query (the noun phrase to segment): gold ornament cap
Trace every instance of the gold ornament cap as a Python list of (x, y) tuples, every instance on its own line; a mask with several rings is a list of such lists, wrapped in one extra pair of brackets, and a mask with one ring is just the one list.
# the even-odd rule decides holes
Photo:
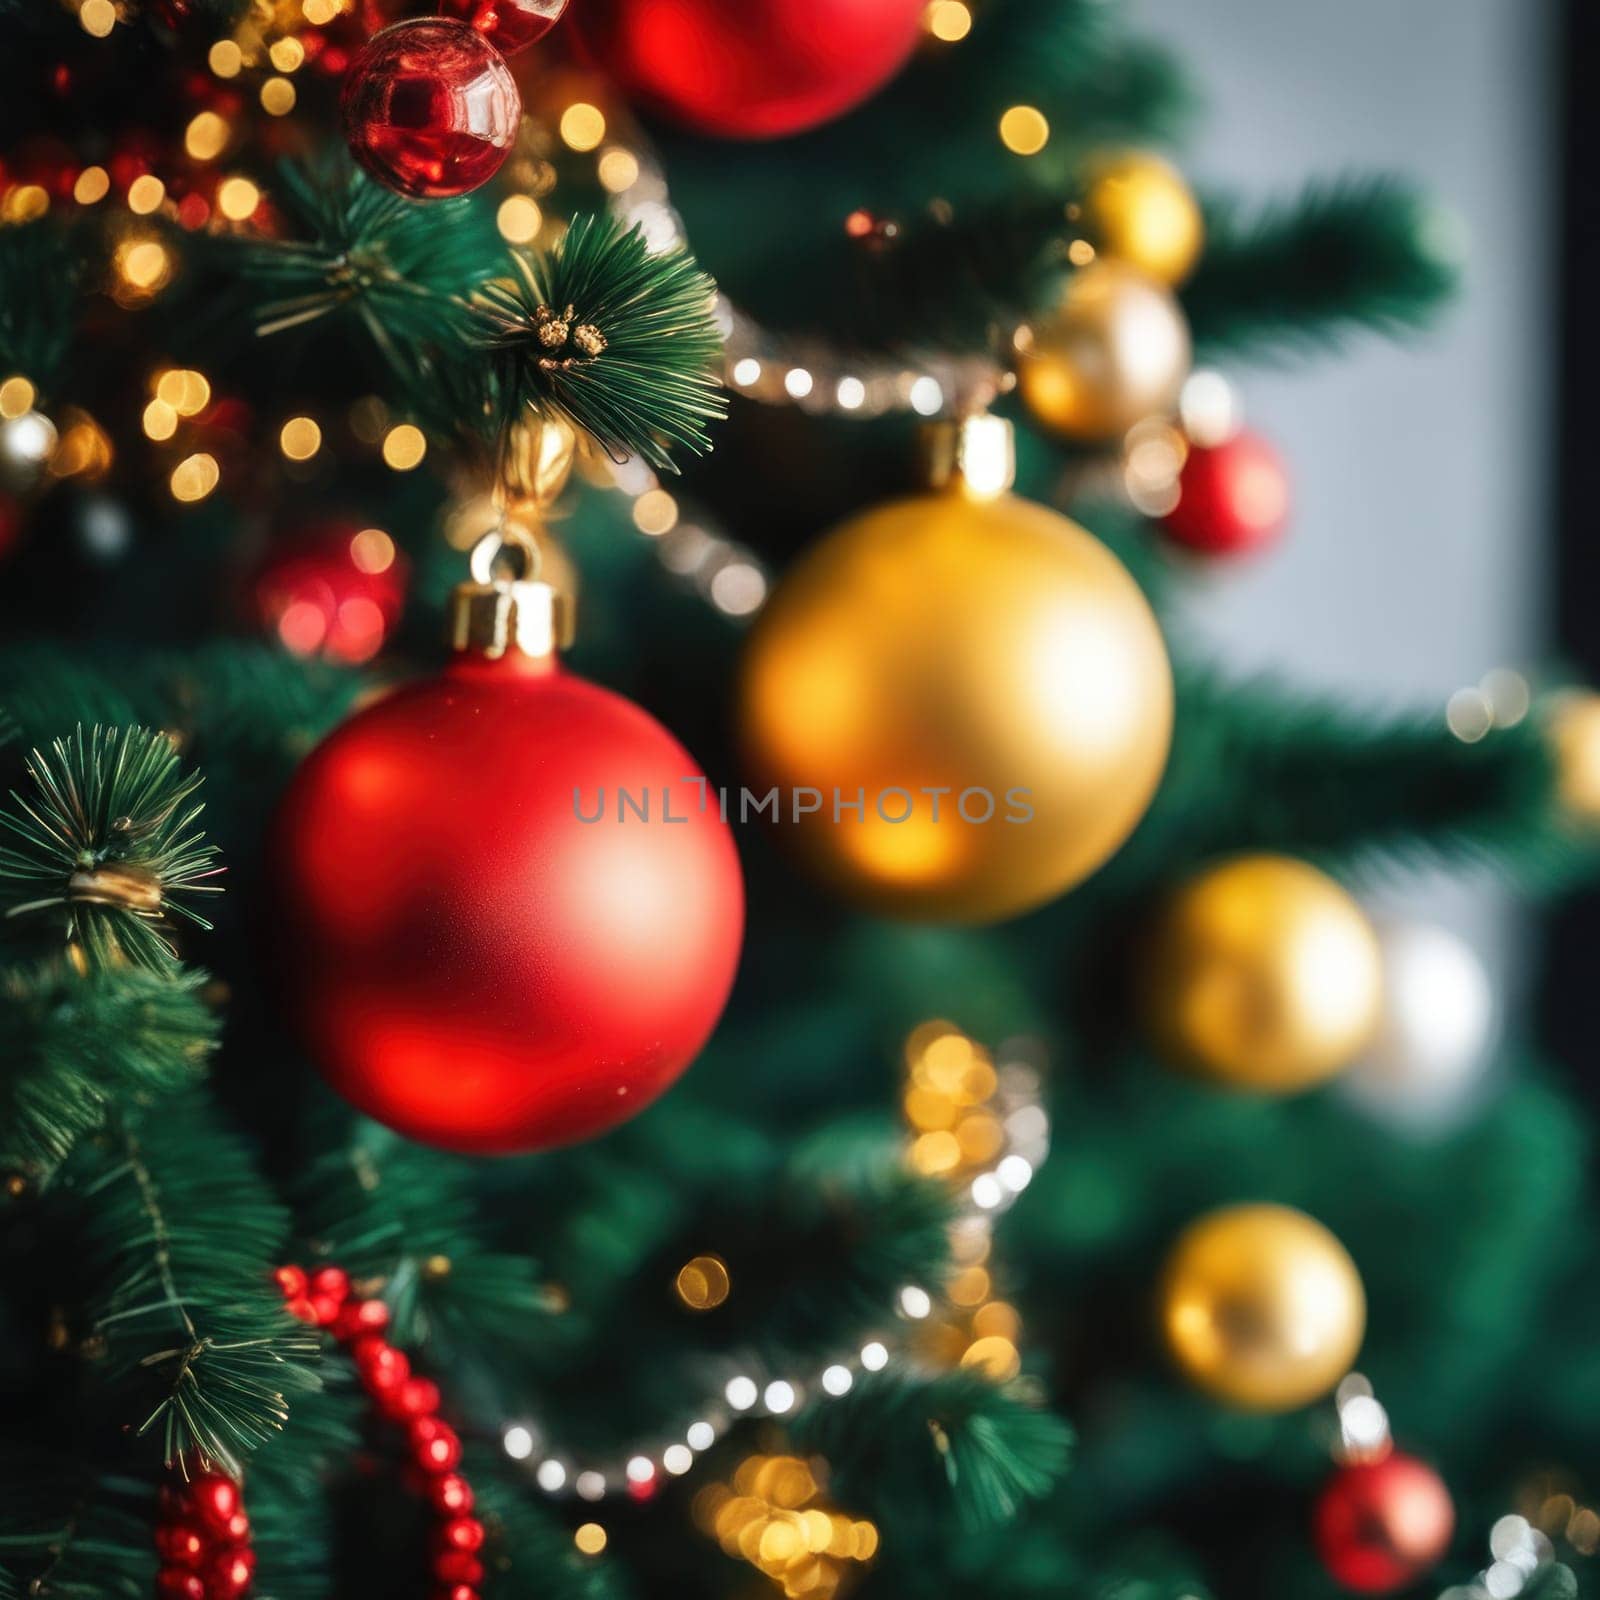
[(921, 433), (926, 482), (935, 489), (952, 489), (974, 499), (993, 499), (1009, 491), (1016, 481), (1015, 435), (1010, 421), (981, 412), (927, 424)]
[(451, 649), (493, 660), (514, 652), (531, 658), (549, 657), (571, 640), (573, 626), (570, 598), (537, 578), (541, 556), (530, 535), (511, 523), (480, 538), (470, 556), (472, 579), (455, 587), (447, 613)]

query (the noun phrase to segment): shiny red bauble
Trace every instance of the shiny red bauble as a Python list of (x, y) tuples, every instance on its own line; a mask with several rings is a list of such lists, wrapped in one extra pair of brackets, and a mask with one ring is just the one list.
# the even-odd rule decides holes
[(463, 654), (438, 677), (406, 687), (356, 714), (315, 749), (292, 782), (276, 821), (272, 870), (281, 906), (275, 934), (292, 1019), (330, 1083), (361, 1110), (414, 1139), (465, 1153), (514, 1153), (583, 1139), (630, 1117), (664, 1091), (698, 1053), (722, 1011), (738, 962), (743, 926), (743, 881), (731, 837), (691, 758), (662, 727), (632, 703), (563, 670), (554, 659), (511, 652), (497, 659)]
[(569, 0), (440, 0), (439, 13), (469, 23), (504, 56), (509, 58), (543, 37), (555, 24), (565, 10)]
[(699, 132), (727, 138), (760, 139), (794, 134), (826, 122), (862, 103), (900, 69), (919, 40), (926, 0), (586, 0), (572, 14), (586, 52), (630, 97), (663, 116)]
[(1331, 1576), (1345, 1588), (1364, 1594), (1385, 1594), (1411, 1585), (1433, 1567), (1447, 1550), (1454, 1528), (1454, 1507), (1447, 1488), (1432, 1467), (1414, 1457), (1395, 1450), (1380, 1460), (1348, 1464), (1339, 1468), (1323, 1488), (1314, 1512), (1314, 1536), (1320, 1558)]
[(511, 150), (521, 115), (520, 93), (501, 53), (469, 24), (453, 18), (420, 18), (395, 24), (374, 35), (352, 60), (344, 80), (341, 103), (346, 137), (356, 160), (379, 182), (410, 199), (458, 196), (479, 187), (496, 173)]
[(1290, 506), (1288, 479), (1279, 453), (1258, 435), (1241, 431), (1217, 446), (1192, 445), (1179, 476), (1179, 501), (1162, 519), (1166, 535), (1182, 546), (1205, 555), (1232, 555), (1252, 552), (1274, 543), (1287, 523)]

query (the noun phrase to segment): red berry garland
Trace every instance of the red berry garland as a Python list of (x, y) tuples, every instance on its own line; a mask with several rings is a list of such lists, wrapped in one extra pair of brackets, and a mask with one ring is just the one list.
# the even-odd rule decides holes
[(250, 1592), (255, 1563), (249, 1518), (244, 1511), (239, 1483), (219, 1471), (209, 1471), (163, 1488), (160, 1499), (160, 1515), (154, 1537), (160, 1561), (155, 1590), (159, 1600), (240, 1600)]
[[(482, 1522), (472, 1515), (474, 1495), (468, 1480), (457, 1471), (463, 1450), (456, 1431), (436, 1414), (442, 1399), (436, 1383), (412, 1373), (407, 1355), (384, 1338), (390, 1315), (384, 1301), (354, 1295), (347, 1272), (329, 1265), (310, 1272), (293, 1265), (280, 1267), (275, 1275), (290, 1311), (301, 1320), (331, 1333), (348, 1350), (364, 1386), (381, 1415), (406, 1429), (412, 1462), (423, 1476), (426, 1496), (435, 1515), (432, 1574), (436, 1582), (438, 1600), (477, 1600), (484, 1569), (479, 1556), (485, 1532)], [(211, 1600), (209, 1591), (195, 1600)]]

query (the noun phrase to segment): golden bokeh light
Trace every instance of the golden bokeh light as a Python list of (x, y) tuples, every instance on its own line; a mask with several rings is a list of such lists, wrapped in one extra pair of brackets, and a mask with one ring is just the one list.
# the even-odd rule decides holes
[(507, 197), (500, 205), (496, 214), (496, 226), (502, 237), (515, 246), (530, 244), (537, 236), (543, 221), (543, 214), (537, 202), (528, 195), (516, 194)]
[(130, 211), (137, 215), (148, 215), (160, 209), (166, 194), (164, 182), (152, 174), (143, 174), (133, 180), (128, 189), (127, 204)]
[(246, 221), (256, 212), (261, 200), (260, 190), (254, 182), (243, 176), (231, 176), (219, 186), (217, 194), (218, 207), (224, 217), (231, 221)]
[(359, 571), (369, 575), (381, 574), (392, 567), (396, 558), (396, 548), (393, 540), (386, 531), (376, 528), (367, 528), (357, 533), (351, 540), (350, 553), (352, 562)]
[(963, 0), (932, 0), (924, 16), (924, 26), (927, 32), (940, 41), (948, 43), (958, 42), (969, 34), (973, 25), (972, 13)]
[(159, 239), (131, 236), (120, 243), (113, 256), (114, 267), (124, 292), (118, 296), (120, 303), (137, 303), (153, 296), (170, 281), (173, 265), (170, 253)]
[(427, 441), (421, 430), (412, 423), (400, 423), (390, 429), (384, 437), (382, 445), (383, 459), (388, 466), (397, 471), (410, 471), (419, 465), (426, 455)]
[(849, 1564), (871, 1561), (880, 1543), (877, 1528), (870, 1522), (852, 1517), (819, 1501), (822, 1489), (812, 1463), (795, 1456), (751, 1456), (740, 1463), (728, 1483), (711, 1482), (693, 1498), (692, 1515), (697, 1527), (716, 1540), (726, 1555), (749, 1563), (778, 1585), (789, 1600), (824, 1600), (838, 1591)]
[(320, 27), (332, 22), (344, 8), (342, 0), (302, 0), (302, 14), (309, 24)]
[(574, 1543), (579, 1551), (586, 1555), (597, 1555), (605, 1549), (608, 1541), (605, 1529), (597, 1523), (587, 1522), (578, 1527), (574, 1533)]
[(169, 488), (176, 501), (192, 503), (205, 499), (216, 487), (220, 476), (219, 467), (214, 457), (205, 452), (198, 452), (186, 458), (172, 471)]
[(118, 19), (116, 7), (111, 0), (84, 0), (78, 11), (78, 19), (83, 30), (91, 36), (101, 38), (108, 36), (113, 30)]
[(322, 432), (316, 421), (309, 416), (298, 416), (288, 419), (282, 426), (279, 436), (279, 445), (284, 457), (294, 461), (305, 461), (315, 456), (321, 448)]
[(50, 204), (49, 192), (39, 184), (16, 184), (5, 192), (0, 202), (0, 221), (18, 223), (36, 220), (48, 212)]
[(0, 419), (12, 420), (32, 410), (37, 396), (34, 384), (26, 377), (15, 375), (0, 382)]
[(210, 404), (212, 388), (203, 374), (193, 369), (172, 369), (161, 373), (155, 381), (155, 395), (168, 404), (181, 417), (196, 417)]
[(1043, 150), (1050, 137), (1049, 122), (1037, 108), (1027, 105), (1016, 105), (1005, 111), (999, 122), (999, 133), (1001, 141), (1007, 150), (1022, 156), (1032, 156)]
[(296, 91), (293, 84), (285, 77), (275, 76), (267, 79), (262, 85), (259, 93), (260, 105), (270, 116), (281, 116), (288, 114), (296, 104)]
[(192, 118), (185, 131), (184, 141), (186, 153), (198, 162), (215, 160), (227, 146), (231, 132), (228, 121), (213, 111), (202, 111)]
[(660, 536), (670, 531), (678, 523), (679, 509), (676, 499), (667, 491), (658, 488), (646, 491), (635, 500), (632, 513), (633, 522), (640, 532), (652, 536)]
[(606, 130), (605, 117), (599, 108), (589, 103), (580, 101), (568, 106), (560, 118), (559, 130), (562, 141), (575, 151), (584, 152), (597, 148), (604, 138)]
[(292, 36), (277, 39), (270, 47), (268, 53), (272, 65), (281, 73), (292, 73), (305, 62), (305, 50), (299, 39)]
[(728, 1299), (731, 1288), (731, 1279), (726, 1265), (719, 1257), (712, 1255), (699, 1255), (687, 1262), (679, 1271), (675, 1280), (675, 1289), (680, 1302), (691, 1310), (704, 1311), (713, 1309), (721, 1305)]
[(62, 419), (63, 425), (59, 440), (50, 460), (49, 469), (52, 476), (59, 479), (81, 477), (92, 480), (104, 474), (112, 464), (113, 450), (110, 438), (96, 420), (84, 412), (74, 410)]
[(164, 442), (171, 439), (176, 433), (179, 420), (176, 410), (165, 400), (154, 398), (145, 407), (142, 416), (142, 432), (154, 442)]
[(82, 206), (94, 204), (105, 198), (110, 189), (110, 178), (106, 168), (92, 164), (80, 173), (74, 184), (73, 199)]
[(614, 147), (603, 152), (597, 164), (597, 175), (602, 186), (610, 193), (623, 193), (638, 181), (640, 170), (638, 161), (631, 151), (618, 147)]
[(210, 69), (218, 78), (229, 79), (238, 75), (244, 64), (243, 51), (233, 39), (222, 39), (211, 45), (207, 58)]

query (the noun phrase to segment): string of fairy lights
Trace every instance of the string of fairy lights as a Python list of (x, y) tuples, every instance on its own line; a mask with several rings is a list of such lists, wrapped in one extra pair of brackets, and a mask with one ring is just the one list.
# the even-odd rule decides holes
[[(903, 1107), (908, 1127), (906, 1159), (912, 1170), (948, 1185), (960, 1201), (950, 1227), (951, 1271), (941, 1285), (904, 1284), (876, 1330), (814, 1371), (777, 1372), (752, 1359), (728, 1365), (678, 1437), (639, 1445), (603, 1461), (583, 1462), (553, 1444), (534, 1420), (513, 1420), (502, 1431), (502, 1446), (544, 1494), (596, 1504), (616, 1495), (648, 1500), (665, 1479), (682, 1476), (738, 1422), (748, 1419), (783, 1419), (808, 1402), (846, 1396), (862, 1376), (902, 1365), (911, 1371), (962, 1365), (1004, 1382), (1020, 1370), (1019, 1318), (999, 1292), (1002, 1275), (990, 1258), (994, 1222), (1026, 1188), (1049, 1149), (1049, 1119), (1042, 1100), (1042, 1049), (1034, 1040), (1015, 1040), (992, 1052), (946, 1021), (930, 1021), (913, 1030), (907, 1041)], [(673, 1285), (681, 1305), (696, 1313), (714, 1312), (736, 1290), (722, 1258), (705, 1253), (684, 1264)]]

